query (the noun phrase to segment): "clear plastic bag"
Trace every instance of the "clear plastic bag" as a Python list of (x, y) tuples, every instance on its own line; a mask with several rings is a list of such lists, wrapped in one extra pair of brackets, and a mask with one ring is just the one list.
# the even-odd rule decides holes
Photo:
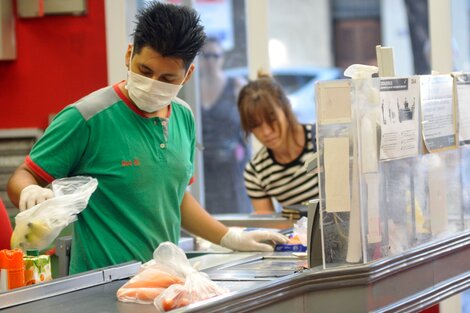
[(117, 291), (117, 297), (120, 302), (131, 302), (143, 304), (152, 304), (156, 298), (167, 288), (175, 284), (184, 284), (184, 278), (176, 275), (173, 271), (169, 272), (165, 267), (162, 267), (153, 260), (152, 261), (145, 263), (141, 268), (138, 274), (132, 278)]
[(305, 217), (303, 217), (297, 221), (294, 225), (294, 227), (293, 234), (298, 236), (299, 239), (301, 244), (305, 246), (307, 246), (307, 235), (308, 219)]
[(154, 260), (163, 266), (170, 269), (180, 276), (184, 277), (184, 284), (175, 284), (166, 289), (154, 300), (154, 304), (158, 312), (165, 312), (220, 295), (227, 294), (229, 290), (218, 285), (208, 277), (206, 273), (200, 272), (191, 266), (183, 251), (175, 245), (169, 242), (164, 242), (154, 251)]
[(180, 307), (229, 292), (228, 290), (217, 285), (204, 273), (198, 271), (190, 264), (181, 248), (170, 242), (163, 242), (154, 252), (152, 260), (142, 265), (139, 273), (122, 286), (117, 292), (117, 297), (119, 301), (126, 302), (133, 302), (143, 304), (148, 304), (153, 303), (157, 308), (158, 312), (163, 312)]
[(36, 205), (33, 207), (18, 214), (15, 218), (15, 228), (12, 235), (11, 244), (11, 248), (19, 248), (23, 250), (34, 248), (40, 250), (47, 248), (65, 227), (76, 220), (79, 213), (86, 208), (89, 199), (91, 195), (96, 189), (98, 185), (98, 181), (94, 178), (82, 176), (77, 176), (54, 180), (52, 183), (52, 189), (54, 193), (54, 197)]

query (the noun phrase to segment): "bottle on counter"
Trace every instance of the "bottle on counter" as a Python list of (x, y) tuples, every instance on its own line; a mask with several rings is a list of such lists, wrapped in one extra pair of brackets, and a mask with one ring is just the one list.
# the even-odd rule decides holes
[(19, 249), (9, 250), (5, 249), (0, 251), (0, 291), (5, 291), (21, 287), (25, 285), (24, 278), (23, 251)]
[(51, 271), (51, 264), (49, 255), (39, 255), (39, 251), (36, 249), (27, 249), (26, 254), (23, 259), (24, 265), (24, 277), (25, 285), (30, 285), (44, 282), (52, 280)]

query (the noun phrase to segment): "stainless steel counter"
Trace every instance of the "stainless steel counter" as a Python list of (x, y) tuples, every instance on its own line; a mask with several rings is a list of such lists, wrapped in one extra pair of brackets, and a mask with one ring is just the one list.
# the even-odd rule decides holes
[[(264, 313), (283, 312), (332, 312), (336, 313), (347, 312), (418, 312), (470, 287), (470, 231), (456, 236), (416, 248), (400, 255), (361, 265), (340, 267), (324, 270), (317, 267), (274, 279), (262, 285), (238, 292), (222, 299), (213, 299), (179, 312), (260, 312)], [(209, 273), (214, 280), (218, 280), (219, 270), (224, 270), (225, 266), (210, 269)]]
[[(155, 313), (156, 309), (153, 305), (146, 305), (130, 303), (117, 302), (116, 295), (117, 290), (128, 280), (119, 280), (104, 284), (65, 294), (9, 308), (1, 311), (7, 313), (26, 313), (30, 312), (41, 313), (52, 313), (50, 312), (64, 313), (109, 312), (131, 313), (135, 312), (144, 313)], [(249, 282), (233, 282), (235, 283), (220, 284), (230, 289), (244, 289), (253, 287), (255, 283)]]
[(257, 228), (287, 229), (293, 227), (295, 220), (285, 218), (279, 213), (274, 214), (215, 214), (212, 216), (228, 227), (236, 226), (240, 227)]
[[(117, 290), (128, 281), (129, 277), (135, 276), (141, 265), (139, 261), (125, 264), (54, 280), (50, 282), (13, 290), (9, 292), (0, 293), (0, 311), (7, 313), (25, 313), (32, 312), (39, 313), (62, 312), (74, 313), (83, 312), (120, 312), (124, 313), (131, 312), (156, 312), (154, 306), (119, 302), (116, 297)], [(263, 283), (265, 281), (240, 281), (236, 280), (219, 282), (220, 285), (234, 292), (252, 288)], [(223, 264), (219, 255), (214, 258), (210, 257), (201, 263), (201, 267), (209, 267)], [(250, 254), (232, 254), (225, 255), (225, 259), (235, 261), (247, 258)]]
[[(301, 270), (302, 260), (287, 258), (285, 254), (271, 253), (266, 254), (254, 253), (211, 254), (194, 258), (191, 262), (202, 262), (202, 268), (211, 278), (232, 291), (230, 294), (197, 303), (172, 312), (260, 312), (264, 313), (287, 312), (291, 313), (320, 312), (417, 312), (454, 294), (470, 288), (470, 231), (463, 234), (411, 250), (401, 255), (362, 265), (346, 266), (325, 270), (317, 268)], [(8, 301), (27, 299), (32, 301), (6, 308), (3, 312), (33, 312), (37, 313), (54, 312), (80, 313), (85, 312), (155, 312), (154, 306), (148, 305), (127, 304), (118, 302), (115, 295), (118, 288), (128, 280), (124, 277), (130, 273), (118, 268), (112, 268), (71, 277), (42, 285), (26, 288), (0, 295), (0, 308)], [(68, 280), (80, 280), (82, 287), (64, 284)], [(27, 295), (36, 288), (36, 293)]]

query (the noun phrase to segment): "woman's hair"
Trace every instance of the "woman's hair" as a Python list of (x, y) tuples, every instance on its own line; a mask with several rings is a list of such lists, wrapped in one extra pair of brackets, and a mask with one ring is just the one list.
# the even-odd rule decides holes
[(140, 53), (141, 49), (147, 46), (159, 53), (164, 57), (173, 57), (182, 59), (188, 69), (195, 57), (199, 52), (207, 38), (197, 12), (189, 7), (162, 3), (158, 1), (153, 1), (137, 14), (137, 25), (134, 34), (134, 53)]
[(240, 115), (241, 125), (246, 137), (250, 134), (253, 129), (266, 122), (272, 127), (277, 120), (277, 116), (275, 112), (275, 108), (280, 108), (285, 115), (288, 122), (288, 129), (293, 132), (293, 126), (299, 123), (292, 109), (290, 102), (281, 86), (267, 73), (259, 71), (257, 79), (250, 82), (242, 88), (238, 97), (238, 108)]

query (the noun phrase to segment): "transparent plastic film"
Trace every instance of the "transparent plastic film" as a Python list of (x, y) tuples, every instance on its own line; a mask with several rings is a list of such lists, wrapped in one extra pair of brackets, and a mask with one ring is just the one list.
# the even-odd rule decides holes
[(156, 312), (164, 312), (183, 307), (193, 303), (230, 292), (227, 289), (219, 286), (214, 282), (204, 273), (199, 271), (191, 265), (182, 249), (170, 242), (162, 242), (154, 252), (153, 259), (142, 265), (141, 270), (117, 291), (117, 297), (120, 302), (131, 302), (143, 304), (152, 304), (157, 308)]
[[(317, 111), (319, 119), (317, 125), (319, 176), (322, 253), (324, 267), (334, 267), (369, 262), (382, 258), (401, 254), (416, 247), (449, 237), (470, 228), (470, 142), (466, 140), (470, 127), (470, 112), (466, 103), (470, 90), (469, 74), (454, 75), (453, 94), (451, 75), (424, 75), (405, 77), (371, 77), (375, 71), (373, 67), (353, 65), (345, 73), (351, 80), (321, 82), (317, 84)], [(346, 88), (340, 89), (348, 84), (350, 88), (349, 109), (346, 108)], [(337, 107), (341, 108), (341, 116), (334, 111)]]
[[(317, 138), (319, 149), (320, 211), (320, 218), (322, 226), (321, 236), (323, 267), (330, 267), (345, 263), (347, 255), (350, 212), (354, 203), (354, 191), (351, 187), (353, 156), (353, 136), (351, 104), (351, 80), (338, 80), (340, 81), (322, 82), (317, 85), (317, 114), (319, 118), (317, 125), (317, 130), (320, 134)], [(358, 260), (363, 259), (359, 255)]]
[(20, 248), (25, 251), (27, 249), (34, 248), (40, 250), (47, 248), (65, 227), (76, 220), (78, 214), (86, 208), (89, 198), (96, 189), (98, 185), (98, 181), (94, 178), (81, 176), (59, 179), (52, 181), (52, 189), (54, 192), (54, 197), (36, 205), (33, 207), (18, 214), (15, 218), (15, 228), (12, 235), (11, 242), (12, 248)]

